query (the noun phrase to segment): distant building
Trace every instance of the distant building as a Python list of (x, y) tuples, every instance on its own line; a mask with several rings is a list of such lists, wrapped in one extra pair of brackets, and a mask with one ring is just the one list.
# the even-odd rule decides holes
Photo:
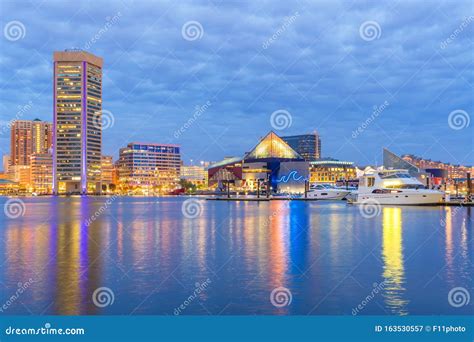
[(30, 161), (32, 153), (47, 153), (52, 145), (52, 123), (42, 121), (38, 119), (33, 120), (17, 120), (12, 123), (11, 128), (11, 142), (10, 165), (14, 166), (17, 165), (30, 165)]
[(3, 155), (2, 162), (3, 160), (3, 170), (4, 174), (8, 175), (9, 173), (9, 169), (11, 165), (11, 160), (10, 155)]
[(167, 192), (175, 189), (178, 185), (180, 174), (180, 166), (181, 162), (180, 149), (179, 145), (140, 143), (129, 143), (126, 147), (120, 149), (117, 165), (119, 180), (119, 184), (124, 187), (131, 188), (138, 188), (151, 190), (157, 192)]
[(113, 157), (111, 156), (103, 155), (101, 161), (101, 181), (102, 185), (110, 186), (110, 184), (113, 184)]
[(52, 154), (48, 153), (34, 153), (31, 158), (31, 163), (30, 168), (31, 174), (30, 178), (31, 182), (31, 190), (39, 194), (52, 194), (53, 178), (53, 165)]
[(317, 132), (312, 134), (307, 134), (291, 136), (285, 136), (280, 138), (286, 142), (289, 146), (299, 154), (307, 161), (311, 161), (316, 160), (321, 158), (321, 140)]
[[(406, 154), (401, 156), (402, 159), (411, 164), (414, 165), (420, 169), (431, 170), (435, 170), (437, 169), (445, 171), (442, 173), (446, 179), (457, 179), (466, 178), (467, 172), (474, 172), (474, 167), (470, 166), (460, 165), (455, 165), (439, 161), (434, 161), (430, 159), (425, 159), (421, 157), (409, 154)], [(440, 175), (441, 178), (441, 172)]]
[(346, 161), (342, 161), (328, 158), (310, 162), (310, 183), (330, 183), (334, 184), (338, 182), (343, 181), (355, 180), (357, 176), (356, 173), (356, 169), (353, 162)]
[(181, 166), (181, 173), (180, 178), (189, 182), (197, 186), (198, 187), (207, 187), (208, 183), (208, 173), (205, 167), (201, 166), (183, 166), (185, 165)]
[(403, 159), (394, 153), (385, 148), (383, 150), (383, 164), (384, 168), (389, 169), (400, 169), (407, 170), (412, 176), (416, 177), (420, 174), (420, 169), (408, 161)]
[(73, 50), (75, 51), (54, 52), (54, 126), (53, 187), (55, 193), (96, 193), (101, 191), (101, 171), (102, 119), (102, 70), (103, 62), (101, 58), (84, 51)]

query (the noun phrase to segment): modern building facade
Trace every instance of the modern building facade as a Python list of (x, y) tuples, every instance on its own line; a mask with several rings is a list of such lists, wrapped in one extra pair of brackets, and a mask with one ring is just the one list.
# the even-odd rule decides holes
[(130, 191), (153, 192), (166, 193), (173, 190), (178, 186), (180, 175), (181, 158), (179, 145), (142, 143), (134, 142), (128, 144), (125, 148), (121, 148), (119, 154), (119, 159), (116, 164), (118, 170), (119, 184), (122, 188)]
[(181, 174), (180, 173), (180, 178), (195, 185), (199, 188), (203, 188), (207, 187), (208, 183), (208, 173), (205, 167), (201, 166), (194, 165), (186, 166), (182, 165), (180, 170)]
[(227, 186), (231, 187), (236, 191), (255, 191), (259, 189), (264, 189), (270, 192), (300, 193), (304, 192), (306, 182), (308, 179), (309, 164), (294, 150), (274, 132), (270, 132), (249, 152), (243, 157), (239, 157), (227, 158), (222, 161), (210, 166), (208, 170), (209, 185), (222, 189)]
[(321, 141), (320, 137), (318, 133), (313, 133), (311, 134), (307, 134), (281, 137), (282, 140), (286, 142), (289, 146), (299, 154), (307, 161), (313, 161), (321, 158)]
[(310, 162), (310, 183), (328, 183), (335, 184), (339, 182), (350, 181), (354, 181), (357, 177), (356, 173), (356, 169), (353, 162), (336, 160), (337, 159), (330, 159), (329, 158)]
[(108, 187), (113, 183), (113, 156), (103, 155), (101, 161), (101, 181), (102, 185), (104, 185)]
[(52, 194), (53, 178), (53, 159), (51, 153), (34, 153), (31, 158), (31, 162), (30, 169), (31, 174), (30, 178), (31, 182), (31, 191), (40, 194)]
[(101, 191), (101, 171), (102, 119), (102, 70), (103, 62), (102, 58), (80, 50), (65, 51), (61, 52), (54, 52), (54, 127), (53, 172), (53, 193), (96, 193)]

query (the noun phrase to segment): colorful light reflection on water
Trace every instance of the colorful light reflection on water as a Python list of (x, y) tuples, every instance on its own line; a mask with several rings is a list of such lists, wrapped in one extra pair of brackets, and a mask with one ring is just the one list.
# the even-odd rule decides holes
[[(430, 207), (384, 207), (379, 215), (373, 218), (364, 218), (357, 207), (341, 202), (307, 202), (299, 201), (241, 202), (201, 201), (202, 214), (194, 219), (184, 217), (181, 208), (184, 198), (114, 198), (104, 207), (106, 198), (23, 198), (26, 215), (13, 219), (3, 216), (0, 222), (0, 251), (2, 266), (0, 270), (1, 303), (9, 303), (1, 314), (148, 314), (173, 315), (177, 307), (187, 302), (181, 314), (203, 315), (233, 314), (352, 315), (354, 308), (366, 301), (359, 314), (473, 314), (473, 303), (460, 308), (450, 306), (446, 297), (451, 288), (461, 286), (473, 292), (473, 260), (472, 217), (470, 208)], [(112, 289), (115, 299), (112, 305), (100, 309), (92, 302), (92, 292), (102, 286)], [(277, 286), (291, 290), (292, 304), (276, 308), (270, 301), (270, 294)], [(208, 278), (211, 284), (195, 298), (189, 300), (197, 286)], [(30, 280), (34, 281), (16, 300), (10, 300), (20, 286)], [(377, 283), (386, 285), (372, 300), (365, 300)]]

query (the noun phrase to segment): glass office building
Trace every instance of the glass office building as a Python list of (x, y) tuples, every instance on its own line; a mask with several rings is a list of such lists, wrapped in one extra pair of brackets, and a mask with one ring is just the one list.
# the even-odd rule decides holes
[(286, 142), (289, 146), (299, 154), (307, 161), (313, 161), (321, 158), (321, 141), (319, 136), (316, 132), (312, 134), (307, 134), (291, 136), (281, 137), (282, 140)]
[(180, 167), (181, 163), (180, 148), (178, 145), (161, 144), (139, 143), (128, 143), (126, 148), (121, 148), (119, 154), (119, 159), (117, 163), (119, 182), (122, 186), (127, 187), (131, 189), (135, 187), (142, 188), (152, 188), (159, 192), (167, 192), (175, 189), (180, 179)]
[(53, 189), (54, 193), (97, 193), (101, 191), (101, 156), (102, 134), (102, 69), (103, 59), (81, 50), (67, 50), (63, 52), (54, 52), (54, 106)]

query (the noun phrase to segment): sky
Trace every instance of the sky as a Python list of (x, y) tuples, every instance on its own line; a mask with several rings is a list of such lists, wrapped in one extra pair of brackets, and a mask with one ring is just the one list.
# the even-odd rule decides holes
[(132, 141), (179, 144), (185, 165), (202, 161), (218, 161), (228, 156), (241, 156), (255, 146), (260, 138), (273, 129), (279, 136), (318, 132), (322, 141), (322, 156), (353, 161), (360, 165), (381, 165), (383, 146), (398, 154), (408, 153), (456, 164), (474, 164), (473, 140), (474, 88), (474, 2), (470, 1), (263, 1), (70, 1), (21, 1), (2, 0), (0, 4), (0, 22), (3, 34), (0, 38), (0, 154), (8, 153), (10, 148), (9, 125), (14, 118), (52, 120), (52, 51), (80, 48), (103, 58), (103, 153), (118, 156), (118, 150)]

